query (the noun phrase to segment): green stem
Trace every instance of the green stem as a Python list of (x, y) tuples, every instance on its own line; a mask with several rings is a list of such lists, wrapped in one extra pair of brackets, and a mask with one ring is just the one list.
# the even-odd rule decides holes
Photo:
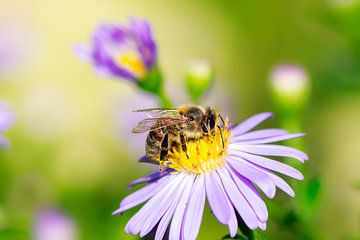
[(158, 98), (160, 103), (161, 107), (172, 107), (174, 106), (168, 95), (166, 94), (164, 90), (160, 90), (158, 94), (157, 95)]

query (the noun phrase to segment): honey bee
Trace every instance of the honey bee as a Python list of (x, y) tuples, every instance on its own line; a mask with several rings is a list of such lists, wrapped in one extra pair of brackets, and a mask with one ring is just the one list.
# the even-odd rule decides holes
[[(186, 143), (190, 141), (195, 141), (210, 134), (214, 135), (218, 128), (221, 134), (221, 129), (217, 122), (220, 118), (224, 125), (224, 121), (220, 114), (217, 113), (214, 108), (210, 107), (204, 108), (197, 105), (189, 104), (174, 108), (157, 108), (137, 110), (134, 112), (140, 112), (144, 113), (149, 117), (137, 123), (139, 124), (131, 131), (134, 133), (140, 133), (149, 132), (146, 139), (145, 147), (146, 157), (151, 161), (159, 163), (161, 167), (167, 160), (168, 152), (181, 147), (182, 151), (187, 154), (187, 148)], [(222, 135), (221, 135), (223, 146), (224, 146)]]

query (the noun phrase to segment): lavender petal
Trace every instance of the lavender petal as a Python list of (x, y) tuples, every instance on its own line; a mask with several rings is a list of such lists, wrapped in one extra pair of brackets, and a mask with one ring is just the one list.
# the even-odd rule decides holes
[(229, 207), (223, 207), (227, 205), (228, 199), (227, 199), (225, 191), (222, 186), (221, 181), (217, 176), (215, 172), (215, 174), (211, 172), (212, 173), (207, 173), (205, 176), (205, 181), (206, 193), (210, 207), (212, 211), (220, 223), (224, 224), (228, 224), (229, 223), (230, 215)]
[(262, 170), (267, 173), (273, 180), (277, 187), (279, 188), (290, 196), (293, 197), (295, 197), (295, 193), (294, 191), (289, 184), (284, 181), (283, 179), (276, 175), (271, 172), (264, 169)]
[(268, 118), (272, 116), (273, 116), (273, 114), (268, 112), (264, 112), (266, 113), (261, 113), (253, 116), (244, 121), (235, 127), (234, 127), (232, 131), (234, 135), (234, 137), (238, 136), (250, 130)]
[(144, 222), (154, 209), (156, 209), (159, 204), (167, 193), (173, 189), (173, 185), (177, 183), (178, 183), (179, 178), (175, 178), (178, 176), (173, 176), (171, 180), (166, 183), (146, 204), (130, 219), (125, 228), (126, 232), (131, 234), (134, 235), (138, 234), (141, 230)]
[(137, 19), (130, 19), (129, 29), (136, 40), (137, 46), (137, 50), (138, 50), (145, 65), (147, 69), (151, 70), (156, 62), (157, 56), (157, 48), (154, 38), (153, 40), (153, 36), (150, 24), (146, 21)]
[(233, 207), (229, 199), (228, 202), (228, 206), (230, 209), (230, 217), (228, 225), (229, 233), (230, 233), (230, 237), (234, 238), (237, 233), (238, 229), (238, 223), (234, 208)]
[(148, 159), (146, 156), (144, 156), (140, 158), (139, 161), (140, 162), (144, 163), (148, 163), (152, 164), (159, 165), (159, 162), (157, 161)]
[(87, 63), (92, 63), (91, 52), (91, 51), (88, 47), (81, 44), (76, 44), (73, 48), (74, 53), (83, 61)]
[(210, 207), (215, 216), (220, 223), (228, 225), (230, 236), (233, 237), (236, 235), (238, 227), (236, 215), (233, 207), (230, 201), (227, 196), (222, 184), (221, 180), (217, 172), (213, 171), (205, 175), (205, 184), (206, 192)]
[(113, 215), (120, 214), (127, 210), (144, 202), (151, 198), (154, 194), (155, 194), (165, 185), (167, 185), (172, 178), (172, 176), (168, 176), (170, 177), (163, 178), (156, 182), (154, 182), (132, 193), (123, 199), (120, 204), (119, 209), (113, 212)]
[(247, 141), (247, 140), (241, 142), (241, 144), (260, 144), (276, 142), (297, 138), (304, 136), (306, 134), (300, 133), (296, 133), (298, 134), (288, 134), (276, 136), (265, 138), (260, 139), (252, 140)]
[(140, 237), (143, 237), (149, 233), (159, 221), (168, 209), (175, 199), (177, 191), (182, 188), (184, 184), (183, 180), (185, 176), (180, 175), (176, 177), (176, 182), (173, 183), (172, 189), (171, 189), (161, 197), (161, 204), (157, 203), (150, 213), (150, 214), (146, 216), (146, 220), (143, 222), (143, 226), (140, 232)]
[(266, 221), (268, 217), (268, 213), (267, 208), (264, 202), (261, 197), (244, 183), (231, 168), (227, 166), (227, 170), (235, 183), (238, 189), (243, 195), (256, 214), (259, 219), (260, 220), (264, 222)]
[(249, 228), (253, 230), (257, 228), (258, 224), (258, 220), (256, 215), (255, 213), (244, 197), (238, 189), (234, 182), (230, 177), (228, 173), (226, 172), (221, 168), (220, 167), (217, 171), (221, 179), (224, 188), (230, 200), (245, 223)]
[(239, 144), (235, 145), (236, 144), (229, 146), (228, 150), (230, 152), (234, 150), (238, 150), (249, 153), (253, 154), (271, 156), (278, 156), (289, 157), (294, 158), (302, 162), (306, 160), (308, 160), (308, 156), (303, 152), (299, 150), (290, 147), (284, 146), (267, 144), (261, 145), (241, 145)]
[(166, 231), (170, 221), (173, 216), (176, 209), (179, 203), (180, 199), (184, 192), (184, 190), (188, 184), (191, 185), (191, 182), (187, 181), (187, 179), (185, 179), (182, 188), (180, 188), (173, 202), (161, 219), (157, 228), (155, 236), (155, 240), (162, 240), (164, 235)]
[(240, 160), (247, 161), (256, 165), (275, 171), (283, 174), (296, 179), (301, 180), (304, 178), (301, 172), (292, 167), (288, 165), (271, 159), (256, 155), (250, 154), (243, 152), (239, 152), (238, 155), (242, 158), (238, 160)]
[(275, 196), (276, 188), (276, 187), (272, 179), (266, 174), (262, 171), (258, 169), (254, 166), (249, 163), (242, 162), (237, 160), (238, 159), (233, 157), (229, 156), (228, 157), (227, 159), (229, 164), (233, 169), (235, 171), (252, 182), (254, 182), (265, 194), (268, 198), (272, 198)]
[(154, 172), (142, 178), (136, 180), (128, 184), (128, 189), (130, 189), (139, 184), (149, 182), (153, 182), (167, 175), (168, 173), (169, 172), (160, 171), (162, 172), (159, 171), (155, 172)]
[(186, 212), (186, 215), (184, 220), (183, 233), (184, 239), (195, 240), (197, 236), (200, 229), (201, 222), (205, 203), (205, 179), (204, 175), (198, 175), (195, 181), (192, 192)]
[[(278, 187), (290, 196), (294, 198), (295, 194), (292, 188), (281, 178), (274, 174), (270, 171), (260, 166), (257, 166), (253, 165), (252, 168), (257, 169), (255, 170), (260, 171), (269, 177), (275, 185), (276, 186)], [(241, 158), (237, 158), (239, 163), (240, 161), (241, 163)], [(244, 162), (243, 162), (244, 164), (246, 163)]]
[(266, 222), (263, 222), (259, 221), (258, 224), (259, 228), (264, 231), (265, 229), (266, 231), (266, 226), (267, 226)]
[(266, 138), (278, 136), (286, 134), (289, 132), (283, 129), (263, 129), (261, 130), (257, 130), (245, 133), (237, 136), (232, 139), (232, 142), (244, 141), (248, 141), (261, 139)]
[(182, 229), (183, 225), (183, 220), (186, 208), (188, 204), (189, 199), (193, 185), (194, 180), (194, 176), (187, 176), (186, 179), (187, 183), (184, 191), (182, 196), (176, 209), (170, 226), (169, 239), (180, 239)]

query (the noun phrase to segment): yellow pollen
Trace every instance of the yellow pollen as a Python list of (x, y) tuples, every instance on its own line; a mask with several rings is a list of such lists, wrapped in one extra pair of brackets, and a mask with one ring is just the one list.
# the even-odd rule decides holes
[(142, 62), (139, 58), (133, 51), (129, 51), (124, 54), (122, 54), (118, 57), (117, 61), (119, 65), (125, 68), (133, 73), (135, 73), (138, 78), (142, 78), (145, 75), (146, 71), (145, 67)]
[[(184, 152), (181, 147), (173, 149), (172, 151), (169, 151), (167, 161), (163, 165), (167, 167), (175, 170), (178, 172), (187, 172), (193, 174), (200, 174), (209, 171), (213, 170), (223, 165), (224, 161), (224, 157), (227, 153), (227, 146), (229, 142), (231, 133), (227, 129), (225, 126), (222, 130), (216, 129), (215, 135), (210, 134), (203, 137), (197, 140), (188, 141), (186, 142), (187, 152)], [(223, 136), (224, 146), (222, 142), (221, 131)]]

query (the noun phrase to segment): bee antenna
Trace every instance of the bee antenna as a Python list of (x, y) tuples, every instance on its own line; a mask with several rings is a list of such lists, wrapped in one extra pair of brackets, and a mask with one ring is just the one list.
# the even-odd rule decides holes
[(224, 141), (222, 131), (219, 125), (217, 125), (218, 130), (219, 129), (222, 142), (222, 145), (224, 149)]

